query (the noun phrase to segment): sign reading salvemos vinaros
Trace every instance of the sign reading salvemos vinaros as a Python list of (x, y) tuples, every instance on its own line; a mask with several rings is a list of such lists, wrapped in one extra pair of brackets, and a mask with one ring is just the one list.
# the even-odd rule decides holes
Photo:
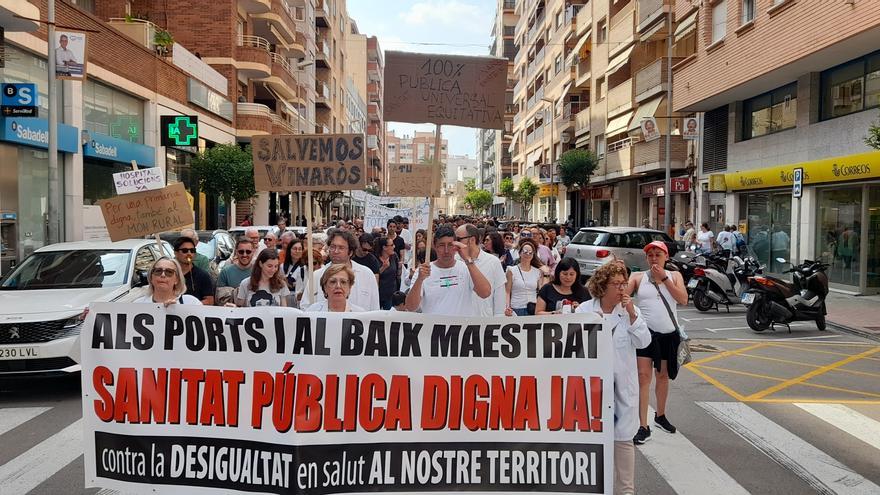
[(384, 117), (386, 121), (425, 123), (494, 129), (504, 129), (505, 95), (507, 80), (508, 60), (499, 58), (459, 56), (386, 51), (384, 106)]
[(304, 313), (291, 308), (229, 308), (179, 305), (92, 303), (81, 333), (85, 485), (152, 495), (188, 493), (210, 494), (251, 493), (295, 494), (467, 492), (612, 493), (613, 456), (613, 355), (611, 329), (597, 314), (571, 314), (551, 319), (531, 317), (461, 319), (399, 312), (341, 313)]
[(143, 237), (150, 234), (186, 227), (193, 223), (193, 212), (187, 198), (185, 187), (182, 183), (175, 183), (164, 188), (120, 195), (99, 202), (108, 232), (112, 241)]
[(364, 190), (366, 183), (366, 162), (364, 136), (360, 134), (317, 134), (313, 135), (281, 135), (255, 136), (252, 140), (252, 145), (255, 185), (257, 191), (293, 192), (311, 191)]

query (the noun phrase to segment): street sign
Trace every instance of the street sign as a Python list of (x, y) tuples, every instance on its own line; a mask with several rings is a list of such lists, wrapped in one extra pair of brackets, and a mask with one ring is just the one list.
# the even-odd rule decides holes
[(38, 95), (36, 83), (2, 83), (2, 101), (0, 101), (0, 114), (5, 117), (37, 117), (38, 113)]
[(161, 146), (196, 146), (198, 137), (198, 116), (160, 116), (161, 140)]
[(802, 198), (803, 180), (803, 168), (795, 168), (793, 175), (793, 183), (792, 194), (793, 198)]

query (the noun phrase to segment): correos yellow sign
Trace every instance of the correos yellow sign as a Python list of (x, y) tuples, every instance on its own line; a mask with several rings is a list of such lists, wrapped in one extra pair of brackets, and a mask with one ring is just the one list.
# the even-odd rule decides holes
[(783, 187), (792, 186), (794, 169), (800, 167), (804, 169), (804, 184), (815, 184), (880, 178), (880, 152), (875, 151), (794, 164), (725, 174), (726, 189), (732, 191)]

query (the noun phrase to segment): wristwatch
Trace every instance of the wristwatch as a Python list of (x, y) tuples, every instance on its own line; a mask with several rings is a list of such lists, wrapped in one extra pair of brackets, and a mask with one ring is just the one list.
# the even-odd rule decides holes
[(660, 283), (664, 282), (669, 279), (669, 276), (667, 275), (662, 279), (661, 279)]
[(472, 259), (463, 259), (463, 262), (467, 265), (472, 265), (476, 262)]

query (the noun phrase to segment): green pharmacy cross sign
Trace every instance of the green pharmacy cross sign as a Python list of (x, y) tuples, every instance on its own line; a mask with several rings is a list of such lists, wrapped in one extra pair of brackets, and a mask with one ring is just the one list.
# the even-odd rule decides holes
[(196, 146), (198, 137), (198, 116), (160, 116), (161, 132), (161, 146)]

